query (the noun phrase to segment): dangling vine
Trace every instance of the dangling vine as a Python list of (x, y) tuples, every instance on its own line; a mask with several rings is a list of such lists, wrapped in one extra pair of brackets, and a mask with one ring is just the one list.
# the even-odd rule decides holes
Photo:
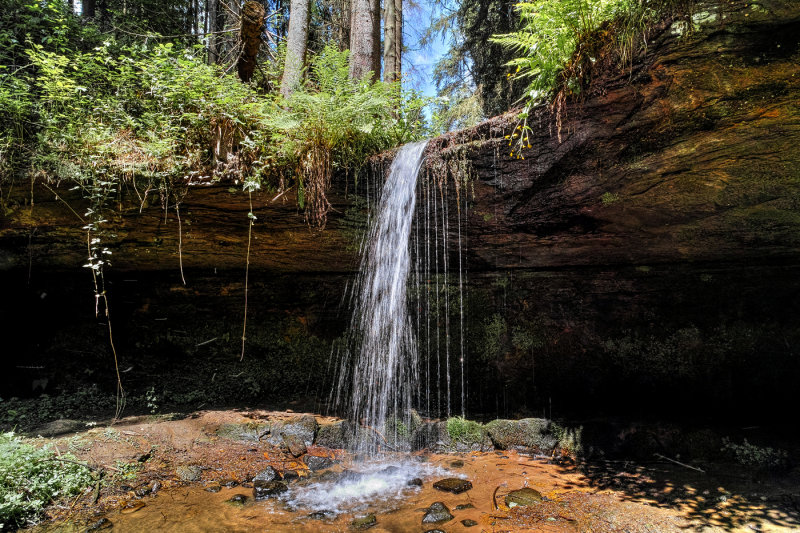
[(255, 180), (249, 180), (243, 185), (248, 194), (249, 198), (248, 227), (248, 238), (246, 258), (246, 266), (244, 292), (244, 311), (242, 335), (242, 347), (240, 361), (243, 360), (245, 353), (248, 301), (249, 268), (250, 262), (250, 253), (252, 237), (252, 231), (254, 224), (257, 219), (253, 212), (252, 192), (260, 189), (260, 184)]
[(84, 190), (90, 203), (84, 216), (90, 221), (82, 229), (86, 230), (88, 260), (84, 267), (89, 268), (93, 279), (95, 302), (95, 316), (99, 318), (101, 311), (100, 305), (102, 301), (102, 312), (105, 317), (110, 347), (113, 355), (116, 377), (116, 401), (115, 420), (120, 418), (125, 405), (125, 391), (122, 385), (118, 356), (114, 344), (110, 310), (104, 275), (104, 267), (109, 264), (109, 256), (113, 253), (103, 245), (101, 237), (101, 228), (107, 221), (103, 216), (102, 212), (107, 200), (117, 192), (114, 180), (103, 176), (105, 170), (99, 169), (93, 169), (88, 185), (83, 184)]

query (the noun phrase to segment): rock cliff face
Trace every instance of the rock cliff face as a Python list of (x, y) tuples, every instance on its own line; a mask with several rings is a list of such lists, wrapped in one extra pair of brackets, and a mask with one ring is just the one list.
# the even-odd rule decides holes
[[(524, 160), (509, 157), (506, 137), (517, 126), (513, 115), (495, 118), (475, 128), (434, 139), (428, 149), (430, 168), (443, 161), (468, 174), (464, 258), (468, 273), (465, 326), (469, 410), (510, 415), (547, 408), (559, 413), (664, 407), (669, 413), (719, 413), (726, 406), (758, 412), (767, 401), (789, 401), (792, 381), (800, 377), (800, 57), (800, 4), (789, 0), (735, 1), (697, 3), (691, 20), (672, 21), (655, 33), (633, 69), (599, 78), (584, 101), (566, 109), (559, 140), (549, 109), (538, 109)], [(332, 341), (346, 326), (348, 312), (337, 307), (357, 263), (357, 232), (367, 209), (339, 184), (328, 229), (310, 233), (291, 198), (260, 193), (253, 198), (256, 220), (251, 250), (250, 355), (238, 368), (249, 199), (232, 184), (190, 187), (181, 205), (182, 259), (189, 284), (184, 288), (178, 277), (178, 226), (174, 208), (165, 214), (157, 198), (143, 204), (133, 190), (125, 191), (106, 231), (115, 264), (109, 269), (116, 327), (126, 343), (121, 356), (137, 387), (159, 386), (158, 364), (173, 360), (176, 374), (191, 360), (214, 388), (229, 387), (248, 397), (326, 394), (321, 381)], [(82, 352), (83, 365), (108, 366), (101, 330), (94, 319), (91, 283), (83, 271), (85, 234), (75, 212), (84, 213), (78, 196), (64, 189), (19, 183), (8, 195), (0, 232), (0, 273), (9, 295), (0, 320), (21, 336), (19, 352), (3, 356), (17, 394), (28, 393), (31, 384), (64, 382), (55, 363), (66, 353)], [(379, 180), (387, 156), (374, 160), (372, 182)]]

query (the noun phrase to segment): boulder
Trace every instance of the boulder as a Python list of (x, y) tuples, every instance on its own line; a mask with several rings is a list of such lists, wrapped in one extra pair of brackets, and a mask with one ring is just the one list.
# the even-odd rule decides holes
[(553, 435), (550, 421), (542, 418), (530, 418), (519, 420), (495, 420), (485, 425), (488, 435), (495, 447), (502, 450), (511, 449), (525, 449), (547, 454), (551, 453), (558, 443), (558, 439)]
[(318, 425), (314, 416), (310, 415), (303, 415), (275, 422), (271, 426), (269, 435), (266, 440), (272, 445), (280, 447), (284, 446), (287, 439), (302, 443), (306, 446), (310, 446), (314, 443)]

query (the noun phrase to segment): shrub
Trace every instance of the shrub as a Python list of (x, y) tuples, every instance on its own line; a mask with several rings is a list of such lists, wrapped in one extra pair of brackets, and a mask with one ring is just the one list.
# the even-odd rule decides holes
[[(13, 433), (0, 434), (0, 529), (24, 525), (26, 521), (36, 516), (50, 503), (78, 493), (92, 482), (90, 471), (82, 465), (59, 460), (49, 446), (37, 447), (27, 443)], [(59, 458), (71, 459), (64, 455)]]
[(533, 105), (552, 98), (556, 115), (557, 131), (560, 137), (561, 112), (567, 99), (583, 92), (591, 80), (595, 69), (609, 66), (600, 60), (610, 51), (614, 52), (621, 65), (630, 64), (640, 45), (645, 46), (648, 29), (654, 22), (670, 14), (685, 9), (686, 0), (534, 0), (517, 4), (523, 27), (517, 32), (495, 36), (490, 40), (512, 49), (521, 55), (506, 64), (514, 70), (507, 77), (527, 81), (526, 106), (521, 114), (519, 127), (508, 138), (512, 156), (520, 157), (522, 149), (529, 147), (527, 119)]
[(452, 441), (458, 441), (466, 443), (478, 443), (482, 442), (485, 436), (485, 430), (482, 424), (459, 417), (452, 417), (447, 420), (446, 424), (448, 435)]
[(730, 457), (737, 463), (742, 465), (764, 470), (772, 470), (784, 468), (788, 465), (788, 453), (784, 450), (764, 446), (764, 447), (752, 444), (745, 439), (742, 444), (737, 444), (731, 441), (727, 438), (723, 438), (722, 452)]

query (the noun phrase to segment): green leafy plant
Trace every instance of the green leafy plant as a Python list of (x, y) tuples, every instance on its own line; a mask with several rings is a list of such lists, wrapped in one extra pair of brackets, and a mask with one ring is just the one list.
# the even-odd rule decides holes
[(64, 455), (58, 456), (49, 446), (37, 447), (25, 441), (13, 432), (0, 434), (0, 528), (24, 526), (27, 520), (34, 518), (50, 503), (77, 494), (93, 481), (89, 468), (74, 462), (74, 458)]
[(730, 457), (737, 463), (742, 465), (765, 470), (771, 470), (783, 468), (787, 466), (789, 461), (788, 454), (785, 450), (777, 449), (766, 446), (760, 446), (749, 443), (745, 438), (741, 444), (734, 443), (728, 438), (723, 438), (722, 452)]
[(447, 420), (446, 425), (449, 437), (453, 441), (458, 441), (468, 443), (479, 443), (485, 438), (485, 430), (482, 424), (460, 417), (452, 417)]
[(681, 0), (536, 0), (517, 4), (523, 27), (519, 31), (495, 36), (490, 40), (513, 50), (520, 55), (506, 64), (513, 70), (507, 76), (527, 83), (524, 110), (519, 114), (520, 124), (508, 137), (511, 157), (523, 158), (523, 150), (530, 147), (528, 119), (535, 104), (551, 100), (556, 119), (556, 129), (560, 140), (562, 113), (567, 101), (584, 92), (598, 70), (613, 66), (608, 56), (614, 56), (619, 66), (630, 65), (640, 45), (646, 47), (648, 29), (655, 21), (686, 8), (688, 2)]

